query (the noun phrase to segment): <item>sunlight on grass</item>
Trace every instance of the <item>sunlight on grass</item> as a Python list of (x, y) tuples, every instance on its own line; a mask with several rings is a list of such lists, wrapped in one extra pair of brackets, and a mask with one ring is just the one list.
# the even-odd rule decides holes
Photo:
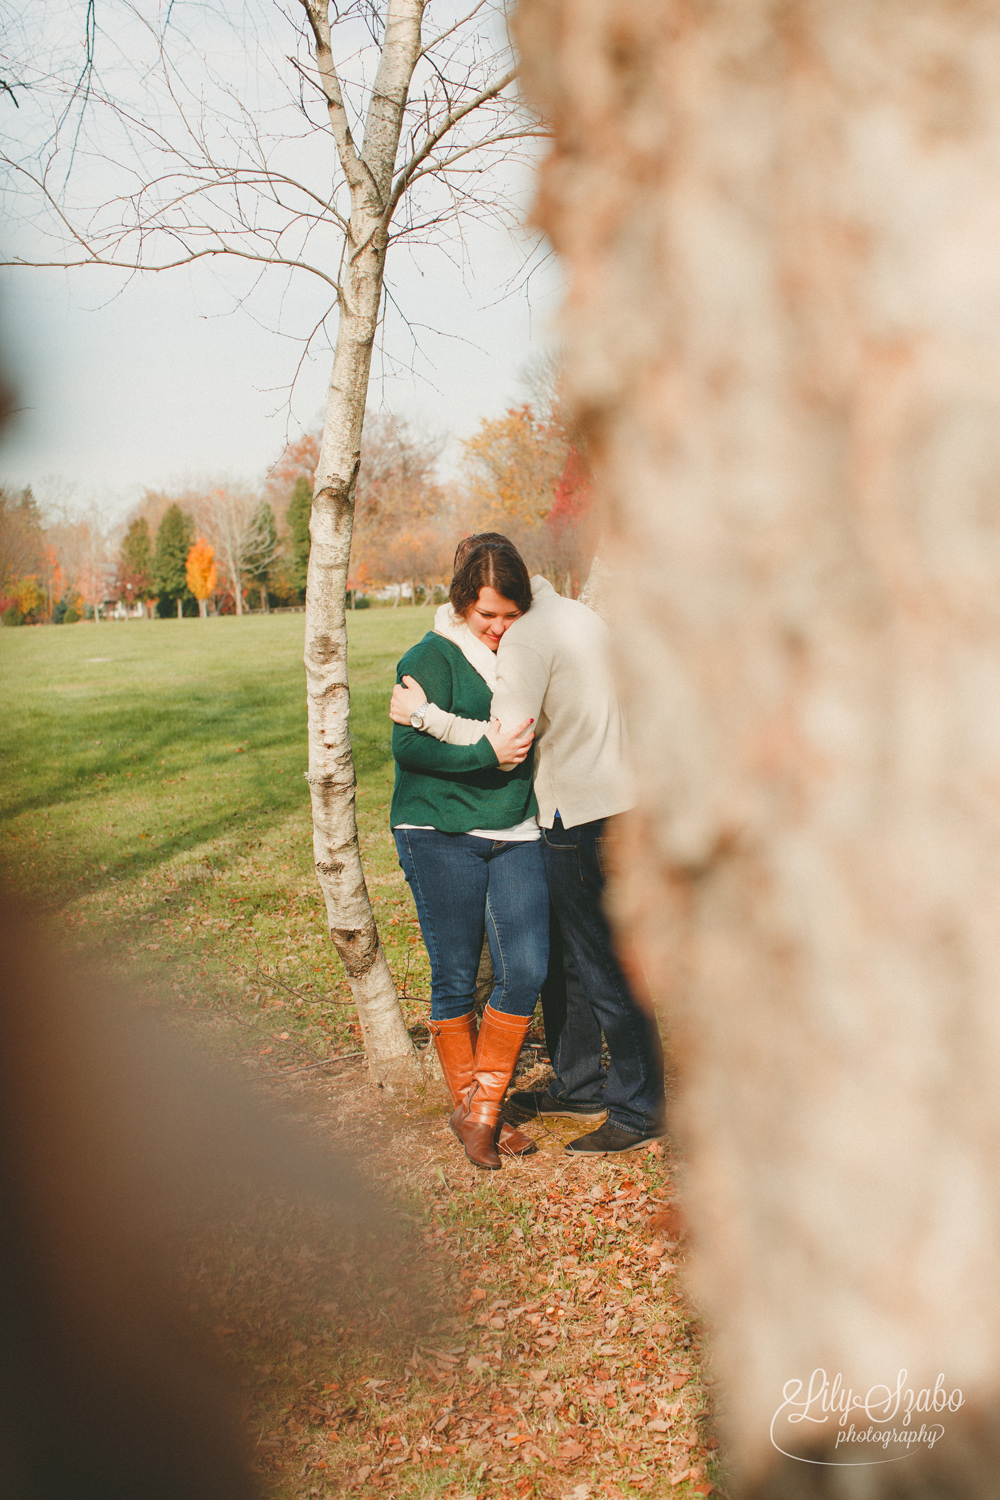
[[(306, 759), (302, 616), (140, 622), (2, 631), (6, 711), (0, 737), (6, 770), (0, 801), (3, 857), (7, 880), (60, 917), (87, 947), (103, 940), (113, 961), (126, 963), (133, 978), (167, 972), (169, 985), (192, 1006), (223, 1004), (242, 1021), (259, 1025), (263, 1055), (290, 1051), (275, 1045), (283, 1028), (308, 1051), (288, 1058), (302, 1063), (361, 1046), (346, 981), (328, 938), (324, 911), (313, 869)], [(365, 868), (380, 930), (399, 987), (410, 997), (428, 994), (427, 961), (387, 824), (393, 772), (387, 705), (397, 659), (430, 625), (432, 609), (369, 610), (349, 618), (352, 731), (358, 778), (358, 818)], [(408, 1019), (421, 1020), (426, 1005), (410, 1001)]]

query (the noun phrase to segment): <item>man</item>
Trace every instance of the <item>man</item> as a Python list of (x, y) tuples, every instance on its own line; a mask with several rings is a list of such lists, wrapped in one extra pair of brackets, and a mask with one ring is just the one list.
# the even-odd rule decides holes
[[(536, 725), (535, 786), (553, 914), (553, 936), (563, 958), (564, 981), (554, 965), (542, 994), (547, 1041), (555, 1078), (546, 1092), (514, 1094), (511, 1102), (523, 1112), (595, 1121), (606, 1109), (608, 1117), (598, 1129), (569, 1143), (569, 1152), (599, 1154), (628, 1151), (664, 1134), (663, 1059), (659, 1035), (652, 1012), (636, 1002), (617, 957), (602, 903), (608, 821), (630, 807), (625, 727), (610, 674), (608, 631), (602, 620), (586, 605), (559, 596), (545, 578), (532, 579), (532, 609), (506, 625), (498, 646), (493, 713), (506, 726), (532, 719)], [(459, 719), (427, 703), (419, 684), (406, 678), (407, 687), (394, 689), (391, 715), (416, 722), (438, 738), (461, 742), (480, 735), (486, 726)], [(465, 539), (468, 545), (513, 546), (497, 534)], [(601, 1060), (601, 1034), (608, 1045), (610, 1065), (605, 1073)]]

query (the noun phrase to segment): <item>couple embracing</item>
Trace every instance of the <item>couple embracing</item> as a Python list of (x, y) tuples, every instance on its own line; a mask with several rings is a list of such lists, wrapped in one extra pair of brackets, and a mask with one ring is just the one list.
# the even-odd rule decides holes
[[(513, 543), (495, 532), (465, 538), (458, 548), (448, 602), (437, 611), (434, 628), (401, 659), (391, 706), (396, 777), (390, 817), (402, 870), (411, 889), (432, 969), (430, 1029), (455, 1107), (450, 1124), (475, 1166), (496, 1170), (504, 1155), (528, 1155), (536, 1145), (499, 1114), (539, 993), (554, 1078), (544, 1093), (515, 1093), (509, 1102), (524, 1116), (564, 1116), (600, 1126), (567, 1146), (569, 1152), (600, 1155), (630, 1150), (664, 1134), (663, 1057), (652, 1009), (637, 1000), (616, 955), (602, 903), (607, 822), (630, 806), (624, 723), (610, 678), (606, 626), (586, 605), (560, 596), (544, 578), (530, 576)], [(484, 933), (496, 980), (478, 1031), (473, 1000)], [(602, 1036), (608, 1047), (609, 1066), (602, 1064)]]

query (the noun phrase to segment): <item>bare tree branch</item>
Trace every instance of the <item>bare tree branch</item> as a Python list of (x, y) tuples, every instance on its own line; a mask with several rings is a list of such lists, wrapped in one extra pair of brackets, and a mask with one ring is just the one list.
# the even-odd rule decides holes
[(488, 0), (478, 0), (473, 9), (457, 20), (449, 27), (421, 47), (419, 56), (422, 58), (433, 54), (443, 41), (463, 28), (478, 14), (486, 7)]
[(399, 200), (413, 179), (419, 165), (428, 158), (439, 141), (464, 118), (490, 99), (494, 98), (517, 77), (518, 69), (513, 67), (501, 78), (497, 80), (464, 105), (448, 114), (445, 118), (430, 134), (419, 150), (397, 175), (396, 182), (384, 215), (384, 221), (387, 225)]
[(328, 12), (326, 6), (313, 0), (302, 0), (316, 44), (316, 58), (322, 88), (342, 170), (352, 190), (362, 186), (365, 171), (355, 146), (343, 100), (341, 84), (333, 58)]

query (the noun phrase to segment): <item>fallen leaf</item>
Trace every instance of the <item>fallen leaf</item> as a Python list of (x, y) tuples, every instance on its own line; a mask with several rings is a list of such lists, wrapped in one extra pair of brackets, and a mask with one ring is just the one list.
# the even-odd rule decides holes
[(585, 1451), (584, 1446), (574, 1439), (568, 1439), (558, 1444), (557, 1451), (560, 1457), (565, 1460), (575, 1459), (581, 1456)]

